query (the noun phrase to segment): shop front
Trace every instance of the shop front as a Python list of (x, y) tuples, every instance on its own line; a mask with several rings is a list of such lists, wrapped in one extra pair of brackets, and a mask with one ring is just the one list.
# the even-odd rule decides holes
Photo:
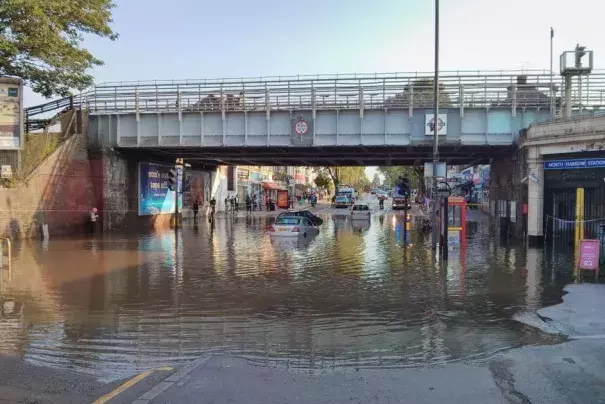
[(580, 239), (593, 239), (602, 233), (605, 222), (605, 153), (585, 153), (587, 154), (551, 155), (544, 159), (544, 206), (543, 219), (545, 242), (564, 246), (575, 246)]

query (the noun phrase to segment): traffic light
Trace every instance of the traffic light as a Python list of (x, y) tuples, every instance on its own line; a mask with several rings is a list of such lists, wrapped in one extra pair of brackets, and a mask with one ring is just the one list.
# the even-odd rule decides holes
[(585, 46), (581, 46), (578, 44), (575, 49), (575, 67), (578, 68), (582, 67), (582, 65), (581, 58), (586, 54), (585, 50)]
[(168, 175), (168, 186), (169, 190), (173, 191), (176, 189), (177, 179), (177, 174), (176, 169), (170, 169)]

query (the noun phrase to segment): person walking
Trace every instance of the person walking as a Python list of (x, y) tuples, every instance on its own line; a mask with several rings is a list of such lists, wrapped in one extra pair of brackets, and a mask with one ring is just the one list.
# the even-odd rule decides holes
[(247, 213), (251, 213), (252, 211), (252, 200), (249, 194), (246, 194), (245, 202), (246, 206), (246, 211)]
[(192, 209), (193, 210), (194, 222), (197, 222), (197, 217), (199, 209), (199, 205), (197, 199), (196, 199), (193, 204)]
[(216, 200), (213, 196), (211, 200), (210, 199), (211, 213), (211, 220), (214, 219), (215, 212), (216, 208)]

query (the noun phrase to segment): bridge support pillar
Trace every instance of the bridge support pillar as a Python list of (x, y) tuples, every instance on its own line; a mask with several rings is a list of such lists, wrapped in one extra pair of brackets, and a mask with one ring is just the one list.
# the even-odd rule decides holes
[(527, 198), (527, 186), (523, 183), (524, 161), (523, 153), (517, 149), (510, 154), (493, 158), (491, 164), (489, 195), (489, 206), (483, 206), (483, 210), (488, 210), (495, 230), (508, 242), (522, 242), (527, 232), (527, 217), (524, 208)]
[(538, 148), (530, 148), (528, 151), (529, 155), (528, 162), (527, 179), (526, 179), (528, 191), (528, 245), (535, 246), (543, 244), (544, 238), (544, 232), (543, 219), (544, 213), (543, 209), (544, 201), (544, 165), (542, 156), (538, 152)]

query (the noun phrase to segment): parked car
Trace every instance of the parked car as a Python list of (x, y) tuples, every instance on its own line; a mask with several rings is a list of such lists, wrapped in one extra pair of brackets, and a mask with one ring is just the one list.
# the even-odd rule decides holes
[(304, 217), (310, 220), (313, 226), (317, 227), (322, 225), (323, 223), (323, 219), (315, 215), (307, 210), (292, 210), (290, 211), (281, 213), (278, 217), (278, 218), (282, 217), (286, 217), (297, 216)]
[(358, 219), (362, 219), (366, 220), (370, 218), (371, 212), (368, 205), (366, 204), (356, 204), (352, 207), (351, 212), (351, 219), (354, 220)]
[(300, 236), (307, 237), (308, 234), (314, 234), (318, 231), (307, 218), (299, 216), (285, 216), (283, 217), (278, 217), (273, 225), (269, 226), (269, 231), (271, 236), (286, 237), (296, 237)]
[(337, 208), (348, 208), (351, 204), (350, 199), (346, 196), (337, 196), (335, 199), (334, 203), (334, 207)]

